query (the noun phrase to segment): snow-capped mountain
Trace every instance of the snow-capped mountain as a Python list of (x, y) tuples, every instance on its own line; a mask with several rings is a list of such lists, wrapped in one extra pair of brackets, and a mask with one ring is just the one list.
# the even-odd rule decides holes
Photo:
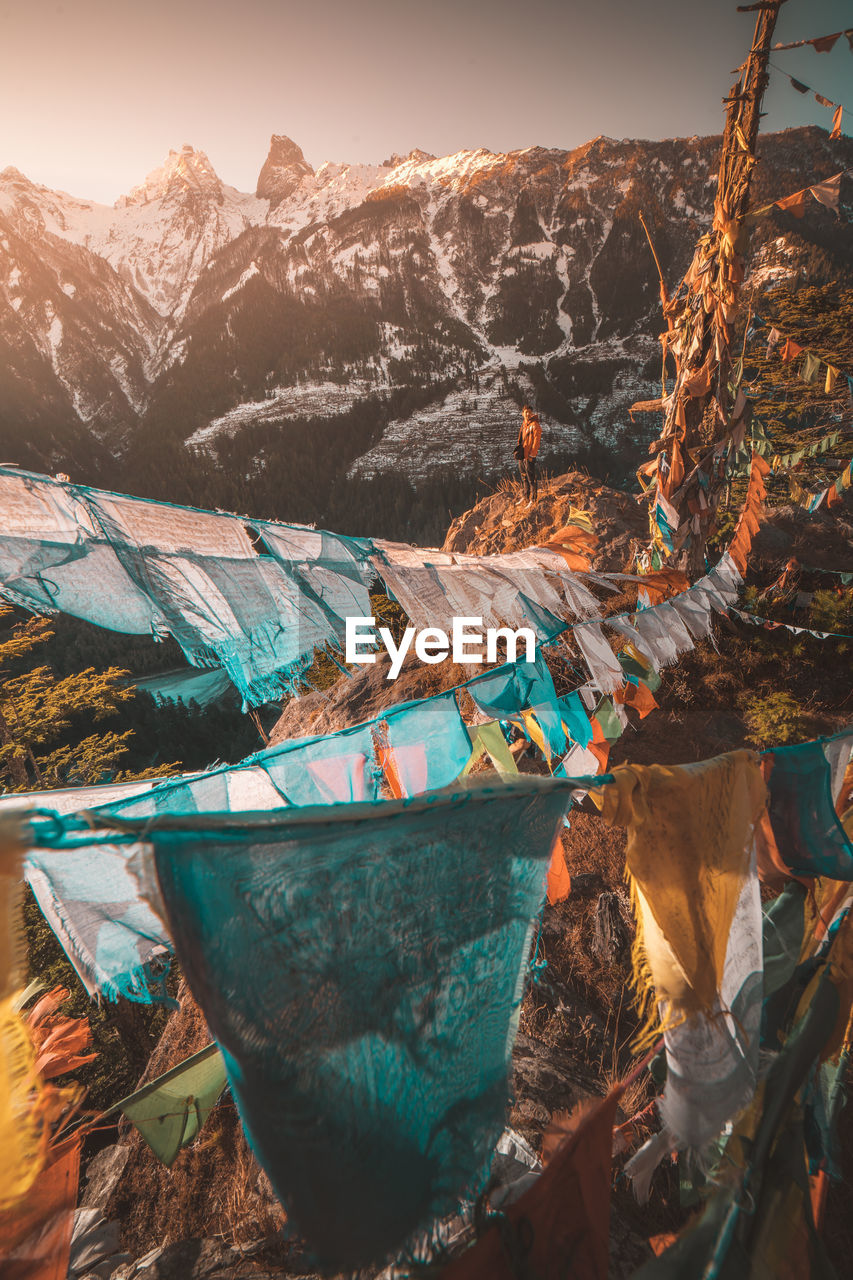
[[(617, 142), (602, 137), (570, 152), (536, 147), (503, 155), (477, 149), (438, 159), (418, 150), (378, 165), (324, 164), (315, 172), (292, 140), (275, 135), (253, 195), (223, 184), (204, 153), (185, 145), (112, 208), (46, 189), (11, 168), (0, 173), (0, 446), (33, 465), (62, 465), (72, 441), (94, 440), (114, 455), (136, 460), (165, 440), (209, 454), (262, 456), (256, 444), (309, 419), (314, 431), (366, 405), (383, 406), (344, 462), (354, 478), (400, 472), (416, 482), (446, 466), (489, 475), (505, 465), (520, 396), (537, 402), (546, 420), (546, 447), (556, 454), (632, 431), (626, 407), (654, 391), (660, 373), (658, 281), (638, 213), (643, 212), (669, 283), (677, 280), (712, 209), (719, 139)], [(762, 138), (755, 199), (771, 199), (852, 165), (853, 140), (829, 142), (824, 131), (809, 127)], [(765, 284), (797, 272), (797, 254), (775, 246), (772, 233), (758, 238)], [(833, 216), (819, 207), (809, 219)]]

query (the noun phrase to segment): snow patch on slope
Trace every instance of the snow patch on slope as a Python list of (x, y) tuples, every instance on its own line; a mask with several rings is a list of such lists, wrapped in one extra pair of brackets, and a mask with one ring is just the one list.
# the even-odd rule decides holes
[(264, 401), (247, 401), (237, 405), (227, 413), (196, 430), (184, 443), (191, 448), (213, 448), (218, 437), (231, 436), (247, 427), (282, 424), (299, 417), (332, 417), (349, 411), (357, 401), (376, 391), (376, 384), (363, 379), (351, 378), (343, 385), (329, 381), (275, 388)]

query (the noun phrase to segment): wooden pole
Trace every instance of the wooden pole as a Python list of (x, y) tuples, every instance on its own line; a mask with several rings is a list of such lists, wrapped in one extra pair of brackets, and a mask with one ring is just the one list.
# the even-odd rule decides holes
[[(738, 11), (757, 11), (754, 37), (739, 77), (724, 102), (726, 111), (713, 220), (710, 232), (700, 238), (681, 290), (665, 306), (668, 329), (661, 340), (676, 362), (675, 386), (664, 404), (665, 417), (660, 437), (649, 449), (657, 458), (655, 498), (650, 505), (652, 546), (659, 559), (701, 575), (705, 569), (705, 547), (716, 522), (716, 513), (726, 481), (726, 457), (730, 445), (738, 445), (744, 437), (751, 410), (740, 388), (732, 385), (734, 327), (738, 316), (744, 271), (745, 227), (763, 97), (768, 81), (768, 58), (778, 12), (785, 0), (765, 0)], [(697, 467), (693, 452), (709, 458)]]

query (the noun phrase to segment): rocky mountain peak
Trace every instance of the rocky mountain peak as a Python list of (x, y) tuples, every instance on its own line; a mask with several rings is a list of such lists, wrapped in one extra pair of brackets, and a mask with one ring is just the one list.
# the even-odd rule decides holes
[(189, 195), (206, 194), (219, 197), (222, 191), (222, 184), (205, 153), (194, 149), (191, 144), (184, 144), (180, 151), (170, 150), (163, 165), (149, 173), (142, 184), (134, 188), (117, 202), (117, 208), (146, 204), (167, 197), (183, 197)]
[(415, 148), (405, 155), (401, 155), (395, 152), (386, 160), (382, 163), (382, 168), (396, 168), (408, 162), (412, 162), (416, 164), (427, 163), (436, 159), (434, 155), (419, 148)]
[(311, 165), (307, 162), (301, 149), (294, 141), (285, 135), (275, 135), (271, 137), (269, 153), (259, 175), (256, 193), (258, 198), (269, 199), (273, 208), (277, 206), (294, 192), (304, 177), (313, 175), (314, 171)]
[(20, 170), (13, 166), (6, 166), (0, 173), (0, 182), (17, 184), (29, 186), (34, 186), (31, 182)]

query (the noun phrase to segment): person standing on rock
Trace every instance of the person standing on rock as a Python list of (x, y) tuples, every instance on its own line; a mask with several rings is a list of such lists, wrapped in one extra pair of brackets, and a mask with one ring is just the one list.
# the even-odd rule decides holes
[(523, 488), (523, 495), (527, 502), (527, 506), (531, 507), (535, 504), (538, 493), (538, 485), (536, 467), (536, 461), (541, 441), (541, 426), (539, 418), (529, 405), (523, 405), (522, 421), (514, 454), (518, 460)]

